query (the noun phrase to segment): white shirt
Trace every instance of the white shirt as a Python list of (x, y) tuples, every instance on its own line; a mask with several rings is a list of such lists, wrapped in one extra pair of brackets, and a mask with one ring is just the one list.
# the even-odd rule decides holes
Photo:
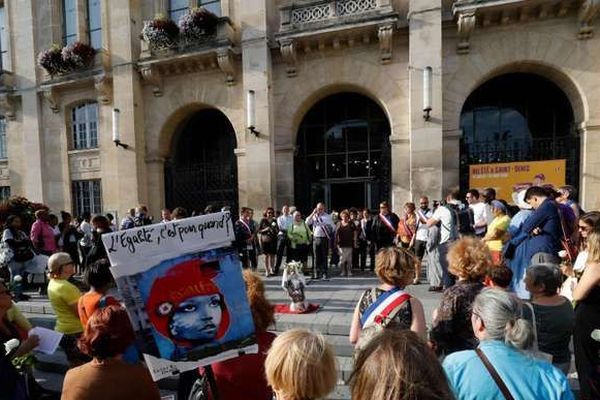
[(450, 240), (451, 236), (451, 231), (454, 229), (451, 212), (445, 206), (439, 205), (431, 217), (434, 219), (441, 222), (440, 233), (440, 244), (445, 243)]
[(491, 204), (481, 203), (485, 206), (484, 210), (484, 214), (487, 221), (487, 225), (491, 224), (491, 223), (495, 217), (493, 213)]
[[(428, 240), (429, 228), (426, 223), (422, 223), (419, 218), (418, 220), (417, 218), (417, 223), (416, 240), (423, 241), (427, 242), (426, 241)], [(425, 214), (422, 209), (418, 209), (420, 210), (417, 210), (417, 216), (422, 215), (427, 219), (431, 218), (433, 214), (432, 210), (428, 210)]]
[[(314, 214), (310, 216), (306, 219), (306, 224), (313, 226), (313, 236), (315, 237), (322, 238), (326, 237), (331, 238), (335, 230), (335, 226), (330, 215), (326, 213), (323, 213), (319, 215)], [(325, 229), (329, 229), (326, 233)]]
[(279, 234), (283, 235), (284, 233), (280, 231), (285, 231), (289, 230), (293, 222), (293, 216), (291, 215), (282, 215), (277, 218), (277, 222), (279, 230), (280, 230)]
[(473, 210), (474, 220), (475, 225), (478, 225), (482, 223), (486, 223), (486, 226), (479, 226), (475, 228), (475, 234), (481, 234), (485, 233), (487, 224), (489, 224), (488, 218), (486, 212), (487, 205), (481, 201), (477, 203), (471, 204), (470, 203), (469, 208)]

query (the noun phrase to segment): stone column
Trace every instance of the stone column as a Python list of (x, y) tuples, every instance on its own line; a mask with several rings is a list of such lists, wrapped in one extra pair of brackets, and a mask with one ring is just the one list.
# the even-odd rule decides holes
[[(46, 201), (45, 193), (49, 190), (45, 185), (44, 173), (45, 163), (43, 139), (43, 130), (39, 123), (42, 119), (41, 98), (35, 90), (26, 90), (21, 93), (21, 109), (16, 121), (9, 121), (9, 125), (20, 122), (21, 126), (16, 129), (8, 128), (8, 135), (17, 133), (20, 137), (16, 140), (10, 138), (8, 142), (8, 153), (11, 176), (19, 177), (12, 193), (16, 195), (23, 195), (33, 201), (42, 202)], [(13, 50), (18, 48), (18, 61), (14, 66), (17, 88), (28, 88), (35, 87), (38, 83), (36, 58), (37, 54), (36, 40), (37, 36), (37, 16), (38, 6), (36, 1), (30, 0), (22, 0), (17, 7), (11, 7), (11, 18), (12, 38), (17, 46), (13, 46)]]
[(443, 180), (442, 189), (444, 194), (460, 186), (460, 139), (462, 135), (462, 129), (457, 129), (455, 130), (443, 130)]
[(581, 205), (584, 210), (596, 210), (600, 208), (600, 160), (597, 155), (600, 154), (600, 119), (594, 121), (590, 121), (582, 127), (580, 134), (581, 138), (580, 187), (579, 185)]
[[(245, 170), (246, 174), (245, 190), (240, 186), (240, 206), (247, 205), (256, 209), (261, 209), (268, 205), (273, 204), (274, 198), (274, 125), (272, 105), (272, 76), (271, 53), (268, 45), (267, 28), (267, 9), (269, 2), (265, 0), (244, 0), (240, 5), (241, 24), (243, 25), (242, 40), (243, 78), (244, 108), (247, 109), (247, 93), (251, 90), (255, 92), (255, 121), (256, 129), (259, 133), (257, 137), (247, 131), (245, 135), (245, 156), (237, 158), (239, 162), (245, 162)], [(238, 170), (244, 170), (239, 165)]]
[[(104, 209), (117, 210), (121, 216), (129, 208), (148, 201), (146, 179), (146, 157), (143, 116), (143, 99), (140, 78), (134, 64), (139, 53), (139, 41), (138, 36), (141, 29), (140, 0), (112, 2), (108, 11), (111, 22), (109, 26), (110, 60), (113, 67), (112, 74), (114, 88), (113, 99), (112, 107), (120, 109), (120, 123), (119, 128), (121, 142), (128, 145), (128, 149), (111, 145), (102, 154), (102, 184)], [(107, 135), (111, 134), (112, 119), (105, 130)]]
[[(427, 195), (432, 199), (442, 199), (443, 171), (442, 98), (442, 27), (441, 0), (411, 0), (409, 14), (409, 66), (410, 152), (410, 185), (412, 198), (417, 198), (422, 195)], [(427, 66), (432, 68), (432, 109), (428, 122), (423, 117), (423, 77), (424, 71)]]

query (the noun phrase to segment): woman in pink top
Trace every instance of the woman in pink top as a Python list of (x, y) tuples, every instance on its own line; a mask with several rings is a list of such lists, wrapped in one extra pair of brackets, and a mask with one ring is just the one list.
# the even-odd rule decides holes
[(50, 256), (58, 250), (53, 228), (48, 222), (49, 218), (49, 214), (47, 209), (42, 209), (35, 212), (36, 220), (33, 224), (31, 230), (31, 234), (30, 236), (34, 247), (39, 253)]

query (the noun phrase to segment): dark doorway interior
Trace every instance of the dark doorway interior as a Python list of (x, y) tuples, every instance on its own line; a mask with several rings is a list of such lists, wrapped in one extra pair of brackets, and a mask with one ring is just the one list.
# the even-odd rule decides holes
[(295, 205), (303, 212), (311, 211), (317, 201), (324, 201), (330, 209), (338, 210), (348, 207), (372, 207), (384, 200), (389, 200), (391, 172), (391, 156), (389, 140), (390, 128), (387, 118), (381, 108), (373, 101), (365, 96), (355, 93), (346, 92), (336, 94), (323, 99), (312, 107), (305, 116), (300, 126), (297, 139), (297, 151), (294, 162), (295, 180)]
[(196, 113), (187, 121), (179, 132), (175, 135), (170, 159), (165, 163), (165, 194), (167, 207), (172, 208), (180, 206), (186, 208), (190, 214), (194, 210), (202, 210), (208, 205), (212, 205), (219, 209), (224, 206), (229, 206), (237, 214), (238, 202), (237, 161), (234, 152), (236, 145), (236, 139), (234, 129), (225, 115), (217, 109), (206, 109)]
[(464, 105), (461, 115), (461, 127), (463, 134), (461, 141), (460, 168), (461, 189), (468, 190), (469, 165), (477, 164), (558, 159), (566, 159), (566, 180), (568, 184), (579, 187), (579, 169), (580, 139), (574, 123), (573, 111), (570, 102), (562, 90), (550, 80), (534, 74), (524, 73), (511, 73), (494, 78), (484, 83), (469, 96)]

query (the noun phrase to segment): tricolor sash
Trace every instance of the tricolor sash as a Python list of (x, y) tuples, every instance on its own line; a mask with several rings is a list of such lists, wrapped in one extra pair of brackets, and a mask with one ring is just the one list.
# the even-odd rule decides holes
[(384, 216), (380, 213), (379, 216), (380, 219), (388, 229), (392, 235), (396, 236), (396, 231), (390, 221)]
[(398, 310), (401, 305), (410, 299), (410, 295), (398, 287), (397, 287), (385, 292), (376, 299), (365, 311), (360, 318), (361, 326), (363, 328), (373, 324), (380, 324), (386, 320), (396, 310)]

